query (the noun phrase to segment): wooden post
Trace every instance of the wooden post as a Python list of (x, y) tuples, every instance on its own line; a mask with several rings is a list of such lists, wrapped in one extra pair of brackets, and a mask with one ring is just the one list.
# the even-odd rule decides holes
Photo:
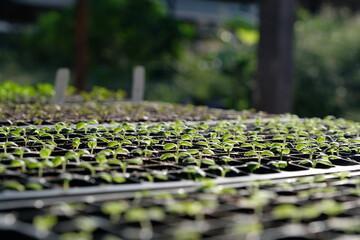
[(145, 78), (145, 68), (142, 66), (137, 66), (133, 68), (133, 73), (132, 92), (132, 101), (135, 102), (143, 101), (144, 99)]
[(295, 0), (261, 0), (260, 19), (260, 41), (258, 51), (258, 73), (255, 86), (254, 101), (256, 109), (270, 113), (283, 113), (290, 112), (292, 107), (293, 73), (293, 56), (292, 52), (293, 44), (293, 29), (295, 14)]
[(88, 0), (76, 0), (76, 15), (75, 38), (75, 55), (76, 53), (75, 60), (75, 76), (74, 85), (78, 92), (86, 90), (86, 82), (87, 60), (87, 32), (88, 10)]
[(67, 89), (70, 77), (70, 70), (67, 68), (59, 68), (56, 73), (55, 84), (55, 93), (54, 104), (58, 105), (62, 105), (63, 104), (65, 100), (65, 96), (66, 90)]

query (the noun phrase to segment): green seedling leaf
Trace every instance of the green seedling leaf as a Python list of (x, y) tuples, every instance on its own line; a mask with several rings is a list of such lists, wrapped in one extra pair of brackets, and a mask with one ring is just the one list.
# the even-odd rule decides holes
[(197, 166), (189, 166), (185, 167), (182, 171), (183, 172), (191, 174), (198, 174), (202, 177), (205, 177), (206, 175), (205, 171), (204, 171)]
[(313, 162), (311, 160), (305, 159), (307, 160), (303, 160), (299, 162), (299, 164), (304, 165), (309, 165), (307, 164), (313, 165)]
[(79, 154), (84, 155), (90, 155), (90, 152), (86, 149), (82, 149), (78, 151)]
[(42, 185), (38, 183), (31, 182), (26, 184), (26, 188), (32, 190), (39, 191), (43, 190), (43, 186)]
[(204, 154), (215, 155), (215, 154), (211, 149), (207, 149), (207, 148), (203, 150), (202, 153)]
[(214, 165), (215, 163), (215, 161), (213, 159), (205, 158), (203, 160), (202, 158), (202, 163), (205, 163), (210, 165)]
[(273, 152), (266, 150), (267, 151), (262, 151), (261, 154), (263, 156), (275, 156)]
[(274, 140), (284, 140), (284, 136), (280, 135), (276, 135), (278, 136), (274, 136), (273, 139)]
[(277, 148), (282, 147), (282, 144), (278, 143), (272, 143), (270, 147), (273, 148)]
[(160, 160), (165, 160), (169, 158), (173, 158), (174, 156), (174, 154), (172, 153), (166, 153), (160, 156)]
[(91, 173), (91, 176), (95, 176), (95, 174), (96, 172), (94, 167), (89, 163), (82, 163), (78, 166), (80, 167), (88, 169)]
[(251, 147), (253, 146), (249, 143), (245, 143), (240, 146), (242, 147)]
[(206, 142), (204, 141), (200, 141), (195, 143), (198, 145), (208, 146), (209, 144)]
[(130, 152), (125, 148), (119, 148), (115, 150), (115, 153), (118, 154), (120, 153), (125, 154), (129, 154)]
[(109, 144), (107, 146), (110, 148), (121, 145), (118, 143), (120, 142), (112, 141), (107, 143)]
[(107, 143), (110, 141), (108, 140), (107, 139), (103, 137), (100, 137), (97, 139), (103, 142)]
[(192, 144), (190, 142), (184, 141), (179, 141), (178, 145), (179, 143), (179, 146), (183, 146), (192, 147)]
[(169, 144), (165, 144), (163, 147), (163, 149), (168, 150), (175, 148), (177, 148), (177, 145), (173, 143), (167, 143)]
[(6, 169), (6, 166), (2, 164), (0, 164), (0, 174), (4, 173)]
[(73, 175), (69, 173), (61, 173), (60, 178), (60, 179), (70, 181), (73, 179)]
[(191, 140), (194, 138), (188, 134), (185, 134), (181, 136), (181, 139), (184, 140)]
[(127, 145), (131, 145), (132, 143), (130, 140), (126, 139), (122, 140), (120, 143), (122, 146), (123, 144)]
[(233, 228), (232, 232), (236, 235), (240, 237), (239, 239), (243, 239), (244, 236), (248, 236), (250, 234), (260, 234), (263, 230), (263, 226), (261, 223), (255, 222), (250, 222), (246, 223), (237, 223)]
[(75, 224), (77, 228), (85, 232), (89, 232), (90, 233), (96, 230), (98, 226), (98, 225), (95, 219), (91, 217), (85, 216), (81, 216), (75, 219)]
[(306, 144), (299, 143), (301, 144), (297, 144), (295, 148), (296, 148), (296, 150), (300, 151), (304, 149), (305, 147), (306, 149)]
[(323, 210), (321, 211), (330, 216), (336, 216), (344, 212), (344, 208), (343, 204), (339, 203), (332, 199), (325, 199), (321, 201), (319, 205), (320, 209), (321, 209)]
[(55, 167), (60, 166), (65, 160), (66, 162), (65, 157), (61, 156), (57, 156), (53, 158), (52, 161), (52, 162)]
[(233, 166), (225, 166), (224, 169), (225, 172), (231, 172), (240, 173), (240, 170)]
[(321, 163), (328, 166), (333, 166), (333, 164), (328, 160), (324, 159), (320, 159), (315, 161), (319, 162), (317, 163)]
[(128, 209), (129, 205), (127, 202), (123, 201), (112, 201), (108, 202), (105, 202), (101, 207), (101, 211), (105, 214), (109, 215), (112, 222), (115, 223), (119, 221), (120, 219), (121, 214), (125, 212)]
[(275, 207), (274, 208), (272, 211), (272, 215), (277, 219), (296, 219), (300, 217), (301, 216), (301, 212), (295, 205), (289, 204), (283, 204)]
[(284, 154), (289, 154), (290, 153), (290, 149), (288, 148), (283, 148), (285, 149), (281, 149), (281, 153)]
[(154, 178), (155, 178), (166, 181), (166, 179), (167, 181), (169, 177), (168, 176), (166, 173), (154, 173)]
[(76, 128), (75, 126), (76, 130), (80, 130), (86, 128), (87, 127), (87, 123), (83, 122), (79, 122), (81, 123), (76, 124)]
[(25, 187), (20, 183), (16, 181), (8, 180), (9, 181), (4, 181), (2, 184), (4, 187), (10, 189), (20, 191), (24, 191), (25, 189)]
[(118, 183), (122, 183), (126, 182), (126, 177), (124, 175), (116, 174), (118, 173), (114, 173), (113, 172), (112, 177), (113, 182)]
[(256, 169), (260, 168), (260, 164), (256, 162), (250, 162), (246, 164), (247, 167), (250, 171), (251, 172), (255, 171)]
[(199, 154), (200, 151), (196, 149), (191, 149), (187, 151), (189, 154), (194, 155)]
[(127, 162), (130, 164), (142, 165), (143, 164), (143, 160), (140, 158), (131, 158), (133, 159), (129, 159)]
[(45, 159), (49, 158), (50, 154), (51, 156), (52, 150), (53, 149), (48, 148), (44, 148), (40, 150), (39, 154), (41, 158), (45, 158)]
[(288, 165), (288, 163), (284, 161), (270, 161), (268, 164), (273, 166), (277, 168), (286, 168)]
[(99, 178), (104, 180), (108, 183), (111, 183), (112, 181), (112, 176), (108, 173), (104, 172), (100, 172), (97, 174), (97, 178), (98, 176)]
[(250, 151), (248, 152), (247, 152), (243, 155), (246, 156), (258, 156), (258, 153), (254, 151)]
[(58, 220), (56, 216), (55, 215), (47, 214), (45, 215), (35, 216), (33, 220), (33, 224), (36, 228), (44, 231), (48, 231), (53, 228), (53, 226), (57, 224)]
[(151, 207), (147, 209), (147, 214), (148, 218), (152, 220), (161, 221), (165, 219), (165, 214), (163, 209), (159, 207)]
[(258, 143), (254, 143), (255, 146), (262, 149), (262, 148), (266, 148), (266, 144)]
[(139, 222), (143, 220), (146, 216), (146, 210), (144, 208), (138, 207), (134, 207), (130, 209), (125, 213), (125, 218), (127, 221), (134, 222)]

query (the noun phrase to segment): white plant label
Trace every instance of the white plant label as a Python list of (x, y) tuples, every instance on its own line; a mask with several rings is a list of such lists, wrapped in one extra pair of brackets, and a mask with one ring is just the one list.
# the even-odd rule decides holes
[(143, 101), (144, 100), (144, 96), (145, 78), (145, 68), (142, 66), (136, 66), (133, 70), (133, 74), (132, 93), (132, 101), (135, 102)]
[(56, 73), (55, 84), (55, 93), (54, 104), (61, 105), (64, 103), (65, 99), (65, 93), (68, 86), (70, 75), (70, 70), (67, 68), (59, 68)]

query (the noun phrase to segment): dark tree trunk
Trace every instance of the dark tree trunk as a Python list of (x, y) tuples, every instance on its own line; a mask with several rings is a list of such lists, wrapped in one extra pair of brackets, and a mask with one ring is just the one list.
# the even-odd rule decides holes
[(293, 44), (293, 27), (295, 15), (295, 0), (261, 0), (260, 21), (260, 41), (258, 49), (258, 73), (255, 86), (254, 103), (257, 110), (265, 111), (269, 113), (281, 113), (290, 112), (292, 107), (293, 71), (293, 56), (292, 52)]

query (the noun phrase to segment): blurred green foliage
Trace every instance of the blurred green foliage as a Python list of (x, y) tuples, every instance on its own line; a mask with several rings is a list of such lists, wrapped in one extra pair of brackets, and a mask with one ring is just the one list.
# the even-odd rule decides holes
[(346, 11), (337, 11), (326, 7), (318, 16), (308, 17), (296, 23), (296, 65), (295, 76), (296, 84), (294, 98), (294, 112), (302, 116), (319, 116), (330, 115), (341, 116), (360, 119), (359, 111), (360, 95), (360, 35), (358, 29), (360, 29), (360, 15), (352, 15)]
[[(166, 63), (178, 59), (183, 51), (186, 40), (192, 37), (194, 30), (192, 26), (185, 23), (181, 23), (173, 18), (169, 17), (160, 1), (146, 0), (129, 1), (125, 0), (91, 0), (89, 6), (88, 38), (89, 60), (89, 75), (93, 84), (98, 85), (103, 82), (110, 87), (117, 88), (121, 87), (129, 89), (128, 83), (121, 83), (121, 79), (129, 79), (131, 75), (131, 68), (139, 64), (150, 66), (148, 70), (150, 75), (167, 74), (172, 70)], [(24, 33), (22, 44), (23, 48), (20, 52), (21, 60), (27, 64), (35, 63), (47, 66), (72, 66), (74, 58), (74, 46), (75, 16), (74, 7), (65, 10), (49, 12), (41, 16), (38, 20), (36, 29), (30, 29)]]
[[(11, 81), (6, 80), (8, 81), (0, 82), (0, 102), (12, 104), (13, 103), (38, 103), (47, 104), (52, 103), (55, 95), (55, 90), (53, 84), (45, 83), (38, 83), (34, 86), (28, 85), (21, 85)], [(101, 102), (110, 101), (118, 101), (123, 100), (126, 94), (123, 90), (112, 91), (102, 87), (95, 86), (89, 91), (85, 92), (81, 92), (80, 95), (75, 95), (75, 91), (74, 87), (69, 86), (66, 92), (66, 100), (70, 102), (75, 101), (86, 101), (84, 102), (97, 101)]]

